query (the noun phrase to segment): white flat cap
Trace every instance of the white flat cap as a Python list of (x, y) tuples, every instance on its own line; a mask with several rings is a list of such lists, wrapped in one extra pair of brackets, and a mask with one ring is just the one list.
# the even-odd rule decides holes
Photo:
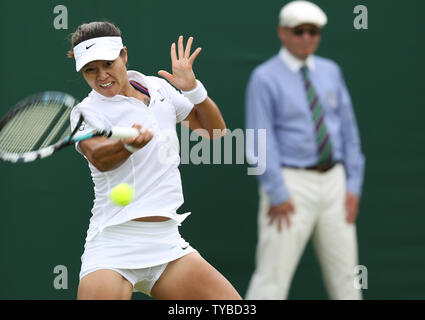
[(281, 26), (288, 27), (292, 28), (302, 24), (313, 24), (321, 28), (327, 23), (327, 17), (323, 10), (315, 4), (308, 1), (292, 1), (283, 7), (280, 12), (279, 19), (279, 23)]

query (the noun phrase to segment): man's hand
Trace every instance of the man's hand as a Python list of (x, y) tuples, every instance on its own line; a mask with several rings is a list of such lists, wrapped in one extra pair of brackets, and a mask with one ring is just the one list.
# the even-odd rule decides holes
[(354, 224), (357, 218), (358, 210), (359, 199), (358, 196), (352, 193), (347, 192), (346, 197), (345, 204), (347, 212), (346, 221), (350, 224)]
[(282, 220), (285, 219), (289, 229), (290, 225), (290, 214), (294, 214), (295, 213), (295, 209), (293, 203), (291, 199), (288, 200), (278, 205), (274, 206), (270, 206), (268, 213), (270, 220), (269, 224), (271, 225), (275, 220), (277, 220), (278, 226), (278, 231), (281, 232), (282, 228)]
[(195, 60), (202, 48), (198, 48), (190, 55), (191, 48), (193, 40), (193, 37), (190, 37), (187, 43), (185, 51), (183, 45), (183, 36), (180, 36), (178, 40), (178, 56), (176, 52), (176, 46), (174, 42), (171, 46), (171, 52), (172, 74), (171, 74), (166, 71), (162, 70), (157, 73), (163, 77), (176, 88), (183, 91), (189, 91), (195, 89), (197, 84), (195, 76), (192, 67)]

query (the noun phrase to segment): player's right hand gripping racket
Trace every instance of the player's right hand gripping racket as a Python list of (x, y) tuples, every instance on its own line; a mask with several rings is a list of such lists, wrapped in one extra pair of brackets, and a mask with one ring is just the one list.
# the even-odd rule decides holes
[[(132, 137), (136, 137), (139, 133), (138, 129), (132, 128), (113, 127), (111, 128), (97, 128), (87, 121), (81, 113), (79, 120), (73, 131), (71, 133), (70, 114), (73, 107), (78, 104), (78, 101), (68, 94), (60, 92), (44, 92), (28, 97), (19, 103), (7, 114), (3, 118), (0, 122), (0, 159), (11, 162), (28, 162), (47, 157), (66, 146), (72, 145), (76, 142), (99, 136), (110, 138), (121, 139)], [(86, 134), (80, 135), (76, 134), (83, 122), (96, 129)]]

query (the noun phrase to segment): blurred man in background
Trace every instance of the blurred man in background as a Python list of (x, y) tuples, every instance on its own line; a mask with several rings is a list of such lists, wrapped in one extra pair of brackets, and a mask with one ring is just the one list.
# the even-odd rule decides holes
[[(293, 275), (307, 243), (311, 236), (322, 271), (326, 288), (331, 299), (362, 299), (361, 291), (354, 287), (355, 267), (358, 263), (356, 228), (355, 224), (363, 180), (365, 160), (361, 150), (359, 134), (349, 95), (340, 69), (334, 61), (314, 55), (320, 43), (322, 28), (327, 24), (327, 16), (317, 5), (306, 1), (293, 1), (282, 8), (279, 18), (278, 36), (283, 46), (279, 53), (256, 68), (250, 77), (246, 98), (246, 129), (266, 129), (267, 168), (264, 174), (258, 177), (260, 185), (259, 225), (256, 255), (256, 268), (249, 285), (246, 299), (283, 299), (287, 298)], [(256, 146), (252, 148), (247, 147), (247, 159), (254, 158)]]

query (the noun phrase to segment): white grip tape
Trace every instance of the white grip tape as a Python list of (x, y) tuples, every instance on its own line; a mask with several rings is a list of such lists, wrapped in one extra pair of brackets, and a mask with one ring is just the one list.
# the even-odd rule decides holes
[(116, 127), (112, 127), (111, 131), (112, 133), (110, 138), (119, 139), (124, 139), (138, 136), (140, 132), (138, 129), (134, 128)]
[(141, 149), (137, 148), (136, 148), (126, 144), (124, 145), (125, 149), (127, 149), (129, 152), (134, 153), (136, 152)]

